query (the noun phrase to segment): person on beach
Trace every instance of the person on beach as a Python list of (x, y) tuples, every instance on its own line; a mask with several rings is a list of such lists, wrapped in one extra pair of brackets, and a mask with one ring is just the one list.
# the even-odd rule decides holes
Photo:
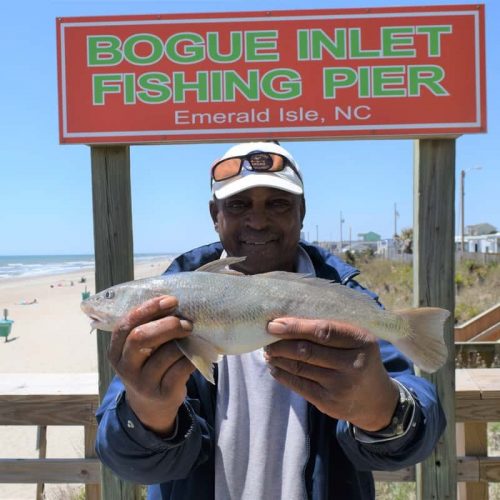
[[(166, 296), (151, 299), (127, 314), (113, 332), (108, 357), (117, 373), (97, 413), (98, 427), (96, 450), (101, 460), (122, 478), (148, 485), (148, 498), (179, 500), (269, 499), (360, 500), (375, 498), (372, 470), (395, 470), (420, 462), (430, 454), (447, 423), (432, 383), (414, 374), (412, 364), (394, 346), (353, 325), (333, 321), (280, 318), (269, 323), (268, 332), (282, 339), (264, 349), (237, 356), (225, 356), (216, 367), (216, 385), (209, 384), (177, 348), (174, 339), (188, 336), (193, 326), (187, 320), (175, 317), (176, 297)], [(291, 271), (325, 278), (363, 292), (378, 301), (377, 295), (362, 287), (355, 279), (360, 272), (323, 249), (299, 239), (306, 208), (303, 181), (298, 164), (286, 149), (274, 142), (241, 143), (228, 150), (212, 167), (210, 213), (220, 241), (189, 251), (173, 261), (165, 273), (192, 271), (205, 264), (225, 256), (247, 256), (233, 268), (246, 274)]]

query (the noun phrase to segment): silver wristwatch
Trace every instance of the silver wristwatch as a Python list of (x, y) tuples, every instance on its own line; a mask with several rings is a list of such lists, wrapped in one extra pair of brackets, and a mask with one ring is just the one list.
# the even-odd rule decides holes
[(364, 431), (352, 425), (352, 432), (355, 439), (360, 442), (367, 444), (385, 442), (399, 438), (405, 435), (412, 426), (415, 414), (415, 401), (409, 390), (396, 380), (390, 379), (397, 385), (399, 392), (399, 400), (389, 425), (382, 429), (375, 432)]

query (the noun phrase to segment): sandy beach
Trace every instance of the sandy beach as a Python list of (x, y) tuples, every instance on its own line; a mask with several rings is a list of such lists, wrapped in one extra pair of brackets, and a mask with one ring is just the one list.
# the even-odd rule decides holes
[[(0, 280), (0, 313), (3, 319), (3, 309), (8, 309), (8, 316), (14, 323), (7, 343), (0, 337), (0, 373), (82, 373), (97, 372), (96, 332), (90, 333), (89, 319), (79, 309), (83, 291), (95, 292), (93, 268), (78, 272)], [(0, 458), (34, 458), (38, 456), (36, 448), (36, 427), (16, 426), (0, 426)], [(83, 428), (73, 427), (48, 427), (47, 458), (83, 457)], [(36, 485), (0, 484), (0, 500), (22, 500), (35, 498)], [(137, 263), (134, 270), (136, 279), (162, 274), (170, 262), (166, 257)], [(46, 485), (46, 498), (53, 500), (71, 499), (71, 489), (65, 485)]]

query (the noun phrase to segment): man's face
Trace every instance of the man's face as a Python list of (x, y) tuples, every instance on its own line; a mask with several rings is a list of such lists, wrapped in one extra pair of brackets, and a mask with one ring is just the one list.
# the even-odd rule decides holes
[(247, 190), (222, 200), (214, 200), (210, 202), (210, 212), (221, 241), (229, 256), (244, 256), (248, 259), (233, 268), (248, 274), (254, 274), (278, 270), (293, 271), (297, 252), (297, 247), (305, 211), (303, 197), (273, 188), (259, 187)]

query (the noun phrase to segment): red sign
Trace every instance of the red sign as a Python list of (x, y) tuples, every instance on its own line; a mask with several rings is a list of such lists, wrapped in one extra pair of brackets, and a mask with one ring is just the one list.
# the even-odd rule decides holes
[(367, 137), (408, 137), (441, 136), (486, 131), (484, 24), (484, 6), (480, 5), (333, 10), (319, 10), (65, 18), (57, 19), (60, 138), (61, 143), (135, 143), (201, 141), (231, 141), (241, 139)]

